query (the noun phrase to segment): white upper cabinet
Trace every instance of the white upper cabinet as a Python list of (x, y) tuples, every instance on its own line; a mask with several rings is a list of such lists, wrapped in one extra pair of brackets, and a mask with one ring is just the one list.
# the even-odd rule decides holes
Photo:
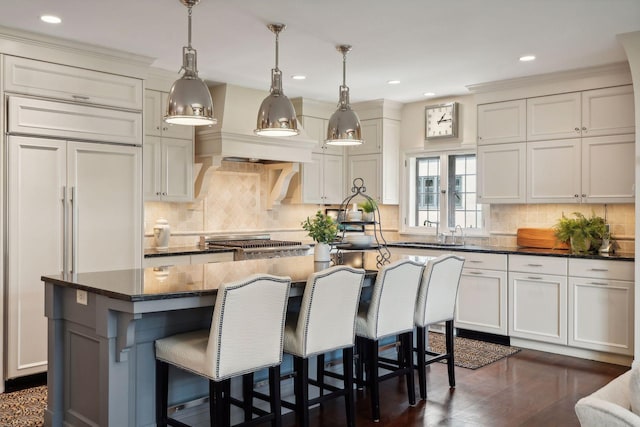
[(635, 134), (630, 134), (586, 138), (582, 139), (582, 187), (581, 194), (584, 202), (593, 203), (634, 203), (635, 190)]
[(555, 139), (573, 138), (581, 135), (581, 97), (579, 92), (575, 92), (527, 99), (527, 141), (533, 141)]
[(168, 102), (168, 93), (147, 89), (145, 92), (145, 134), (149, 135), (183, 139), (193, 139), (193, 126), (173, 125), (164, 122), (164, 117), (165, 107)]
[(519, 142), (526, 140), (526, 99), (519, 100), (478, 105), (478, 145)]
[(633, 85), (624, 86), (586, 91), (582, 93), (582, 136), (599, 136), (631, 133), (635, 132), (634, 98)]
[(153, 136), (147, 136), (143, 148), (143, 170), (144, 196), (145, 200), (151, 200), (175, 202), (187, 202), (192, 201), (194, 194), (193, 171), (194, 153), (192, 140), (188, 140), (169, 138), (161, 138)]
[(301, 116), (304, 129), (308, 136), (318, 142), (313, 150), (311, 163), (301, 163), (301, 202), (319, 204), (339, 204), (343, 201), (344, 173), (343, 147), (327, 145), (324, 142), (326, 135), (327, 120), (309, 116)]
[(383, 125), (383, 119), (371, 119), (369, 120), (361, 120), (361, 124), (362, 136), (365, 142), (361, 145), (351, 146), (348, 147), (348, 155), (356, 155), (381, 153), (383, 141), (382, 129)]
[(6, 92), (51, 98), (135, 110), (142, 110), (142, 81), (134, 78), (83, 69), (29, 59), (10, 56), (5, 56), (4, 71), (4, 83)]
[(532, 203), (579, 203), (581, 199), (581, 138), (573, 138), (573, 139), (531, 142), (527, 143), (527, 202)]
[(479, 146), (477, 151), (478, 173), (477, 179), (478, 199), (480, 203), (526, 203), (526, 143), (521, 141), (516, 143), (483, 145)]
[(634, 99), (632, 85), (623, 86), (532, 98), (527, 100), (527, 141), (572, 138), (577, 136), (584, 137), (622, 134), (635, 132)]

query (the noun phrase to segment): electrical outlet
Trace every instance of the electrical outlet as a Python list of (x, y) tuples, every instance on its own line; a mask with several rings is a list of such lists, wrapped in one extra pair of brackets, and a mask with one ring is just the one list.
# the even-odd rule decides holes
[(87, 305), (88, 303), (88, 298), (87, 291), (81, 290), (77, 290), (76, 299), (76, 300), (78, 304)]

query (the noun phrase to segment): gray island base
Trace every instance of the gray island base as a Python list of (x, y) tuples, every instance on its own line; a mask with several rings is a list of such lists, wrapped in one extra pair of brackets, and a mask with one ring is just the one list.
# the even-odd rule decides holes
[[(254, 273), (265, 273), (292, 277), (292, 297), (301, 295), (309, 273), (329, 267), (329, 263), (314, 263), (313, 256), (252, 260), (80, 274), (66, 277), (61, 275), (42, 276), (45, 286), (45, 314), (48, 320), (48, 406), (45, 412), (45, 426), (155, 426), (155, 368), (154, 341), (159, 338), (196, 329), (209, 327), (217, 289), (220, 284), (242, 278)], [(207, 382), (172, 370), (169, 403), (175, 404), (200, 398), (208, 393)], [(371, 284), (377, 272), (375, 253), (354, 253), (343, 263), (367, 269), (367, 284)]]

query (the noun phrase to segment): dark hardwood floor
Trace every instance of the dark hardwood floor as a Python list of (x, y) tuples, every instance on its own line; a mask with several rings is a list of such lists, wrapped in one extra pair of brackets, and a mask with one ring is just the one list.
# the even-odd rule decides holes
[[(381, 419), (378, 424), (370, 420), (369, 396), (365, 390), (356, 392), (357, 426), (489, 426), (493, 427), (506, 426), (580, 426), (574, 411), (576, 401), (594, 391), (630, 368), (626, 367), (530, 350), (523, 350), (517, 354), (476, 370), (456, 368), (456, 389), (449, 389), (445, 364), (432, 364), (428, 370), (428, 400), (418, 402), (413, 408), (407, 402), (405, 382), (400, 379), (392, 379), (381, 385)], [(343, 399), (336, 399), (326, 403), (320, 408), (310, 410), (311, 426), (340, 426), (345, 424)], [(283, 417), (283, 427), (291, 427), (296, 425), (294, 414), (288, 414)]]

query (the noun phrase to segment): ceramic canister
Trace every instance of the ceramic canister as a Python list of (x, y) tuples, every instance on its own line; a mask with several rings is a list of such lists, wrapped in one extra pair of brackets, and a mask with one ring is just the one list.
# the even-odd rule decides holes
[(156, 221), (154, 228), (154, 233), (156, 249), (160, 250), (164, 250), (168, 249), (168, 246), (170, 234), (170, 227), (167, 220), (163, 218), (161, 218)]

